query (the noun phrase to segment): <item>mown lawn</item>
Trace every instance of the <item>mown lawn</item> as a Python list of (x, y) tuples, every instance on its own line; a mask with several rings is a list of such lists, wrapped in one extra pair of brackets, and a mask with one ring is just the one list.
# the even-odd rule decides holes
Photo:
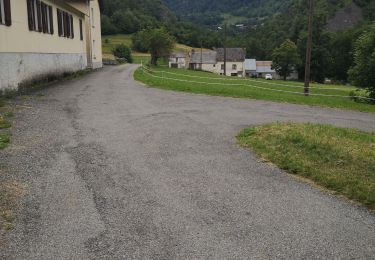
[(375, 134), (366, 133), (357, 130), (340, 128), (327, 125), (287, 123), (274, 123), (266, 125), (243, 130), (237, 137), (239, 144), (252, 150), (262, 158), (268, 160), (289, 173), (301, 176), (310, 179), (316, 183), (338, 194), (346, 196), (348, 198), (362, 203), (371, 209), (375, 209)]
[(310, 105), (354, 110), (366, 112), (375, 112), (375, 105), (354, 101), (347, 97), (357, 88), (346, 86), (311, 84), (311, 94), (321, 94), (329, 96), (312, 96), (306, 97), (302, 95), (303, 91), (303, 84), (299, 82), (287, 81), (289, 82), (279, 81), (266, 81), (262, 79), (245, 79), (225, 77), (210, 73), (187, 70), (171, 69), (164, 67), (153, 67), (151, 72), (145, 71), (141, 68), (136, 71), (134, 76), (136, 80), (140, 81), (150, 86), (168, 90), (188, 92), (218, 96), (222, 96), (244, 98), (268, 100), (281, 102)]

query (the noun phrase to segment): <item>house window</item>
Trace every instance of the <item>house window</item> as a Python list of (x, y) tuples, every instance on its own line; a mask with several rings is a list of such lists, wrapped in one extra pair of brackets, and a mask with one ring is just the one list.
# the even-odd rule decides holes
[(214, 69), (216, 66), (216, 64), (213, 64)]
[(8, 26), (11, 26), (12, 23), (11, 18), (11, 9), (10, 0), (0, 0), (0, 24)]
[(94, 23), (94, 8), (91, 8), (91, 16), (92, 28), (95, 28)]
[(81, 19), (79, 19), (79, 23), (80, 33), (80, 40), (83, 41), (83, 23)]
[(72, 15), (66, 12), (59, 9), (57, 9), (58, 30), (58, 34), (60, 37), (64, 37), (72, 39), (74, 39), (74, 20)]
[(93, 40), (93, 50), (92, 48), (93, 55), (93, 59), (96, 59), (95, 51), (96, 49), (96, 42), (97, 41)]
[(232, 65), (232, 70), (237, 70), (237, 65), (235, 64)]
[(38, 0), (27, 0), (28, 20), (29, 30), (32, 31), (42, 32), (48, 34), (54, 34), (52, 6), (45, 4), (45, 3)]
[(224, 70), (224, 64), (221, 65), (221, 70)]

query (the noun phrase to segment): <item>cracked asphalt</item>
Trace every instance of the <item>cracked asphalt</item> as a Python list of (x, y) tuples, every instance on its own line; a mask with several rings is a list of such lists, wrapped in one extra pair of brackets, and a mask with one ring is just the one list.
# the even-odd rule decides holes
[(260, 101), (188, 94), (148, 88), (134, 81), (132, 75), (137, 66), (126, 65), (118, 67), (108, 67), (79, 79), (59, 83), (45, 91), (45, 96), (21, 101), (25, 107), (17, 114), (13, 129), (13, 145), (0, 153), (1, 163), (8, 173), (7, 178), (13, 178), (27, 185), (27, 192), (22, 201), (15, 229), (6, 235), (0, 257), (6, 259), (375, 259), (375, 214), (345, 200), (325, 193), (284, 173), (271, 165), (262, 163), (250, 152), (237, 146), (235, 137), (242, 128), (274, 121), (291, 121), (328, 123), (342, 127), (351, 127), (375, 132), (375, 114)]

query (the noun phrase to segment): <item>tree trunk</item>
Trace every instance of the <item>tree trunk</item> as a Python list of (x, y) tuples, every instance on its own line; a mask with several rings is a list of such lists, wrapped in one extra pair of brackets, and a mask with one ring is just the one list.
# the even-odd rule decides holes
[(152, 54), (151, 57), (151, 65), (157, 66), (157, 62), (158, 58), (155, 54)]

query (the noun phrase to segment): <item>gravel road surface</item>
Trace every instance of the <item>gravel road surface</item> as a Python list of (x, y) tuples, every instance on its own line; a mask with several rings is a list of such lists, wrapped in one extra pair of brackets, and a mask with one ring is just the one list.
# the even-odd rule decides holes
[(148, 88), (133, 80), (134, 64), (107, 68), (79, 79), (60, 83), (44, 91), (44, 96), (21, 100), (23, 107), (16, 117), (13, 129), (13, 145), (0, 153), (1, 163), (10, 177), (27, 185), (15, 229), (4, 238), (5, 243), (0, 250), (0, 258), (11, 259), (375, 259), (375, 214), (363, 208), (331, 195), (289, 176), (271, 165), (260, 162), (254, 154), (236, 145), (235, 136), (242, 128), (274, 121), (291, 121), (328, 123), (343, 127), (351, 127), (375, 132), (375, 115), (348, 111), (260, 101), (188, 94)]

